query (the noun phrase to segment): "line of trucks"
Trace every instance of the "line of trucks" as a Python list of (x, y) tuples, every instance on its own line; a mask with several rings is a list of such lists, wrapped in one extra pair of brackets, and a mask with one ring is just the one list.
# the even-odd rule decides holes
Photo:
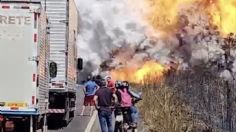
[(82, 58), (77, 58), (77, 54), (76, 41), (79, 30), (79, 23), (80, 17), (74, 0), (0, 0), (0, 132), (14, 131), (15, 132), (34, 132), (39, 131), (46, 132), (48, 123), (56, 121), (66, 125), (74, 116), (76, 100), (76, 89), (77, 75), (79, 70), (82, 70), (83, 62)]

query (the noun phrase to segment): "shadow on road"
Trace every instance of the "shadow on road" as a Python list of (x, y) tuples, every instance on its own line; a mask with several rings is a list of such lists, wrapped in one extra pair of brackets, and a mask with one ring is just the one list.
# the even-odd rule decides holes
[(68, 126), (72, 120), (72, 119), (68, 122), (68, 124), (65, 124), (64, 122), (60, 122), (55, 120), (52, 120), (48, 121), (48, 129), (51, 130), (59, 130), (64, 128)]

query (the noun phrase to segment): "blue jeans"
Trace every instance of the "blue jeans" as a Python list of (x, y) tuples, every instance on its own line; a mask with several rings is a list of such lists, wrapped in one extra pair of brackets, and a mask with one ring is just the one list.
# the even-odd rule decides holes
[(112, 111), (103, 110), (99, 110), (98, 113), (99, 120), (101, 129), (102, 132), (113, 132), (112, 121)]
[(139, 115), (138, 110), (136, 106), (131, 106), (130, 108), (131, 112), (131, 116), (132, 120), (133, 123), (137, 123), (138, 121)]

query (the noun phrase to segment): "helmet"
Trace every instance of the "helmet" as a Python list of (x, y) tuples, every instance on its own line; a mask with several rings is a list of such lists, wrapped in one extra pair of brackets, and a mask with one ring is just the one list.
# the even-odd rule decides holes
[(122, 83), (122, 87), (127, 88), (129, 88), (129, 82), (127, 81), (123, 81)]
[(115, 86), (118, 90), (122, 85), (122, 82), (120, 81), (116, 81)]

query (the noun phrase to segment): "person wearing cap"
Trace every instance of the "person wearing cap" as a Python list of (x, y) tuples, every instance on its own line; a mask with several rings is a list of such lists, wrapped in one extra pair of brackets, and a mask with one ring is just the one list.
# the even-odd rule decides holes
[(114, 94), (115, 92), (115, 81), (113, 80), (112, 79), (110, 76), (107, 76), (106, 79), (107, 83), (107, 87), (111, 89)]
[(94, 98), (95, 106), (98, 112), (99, 121), (100, 123), (100, 127), (102, 132), (113, 132), (112, 119), (113, 107), (115, 106), (113, 105), (116, 101), (117, 103), (117, 98), (115, 94), (113, 93), (111, 89), (107, 87), (108, 83), (106, 80), (101, 80), (101, 86), (96, 92)]
[(85, 107), (89, 105), (90, 107), (90, 113), (89, 115), (91, 116), (93, 112), (94, 108), (94, 100), (93, 100), (96, 90), (100, 87), (93, 81), (91, 76), (88, 76), (87, 81), (85, 84), (84, 88), (83, 89), (85, 95), (84, 97), (84, 101), (81, 113), (80, 115), (83, 116), (84, 114)]

